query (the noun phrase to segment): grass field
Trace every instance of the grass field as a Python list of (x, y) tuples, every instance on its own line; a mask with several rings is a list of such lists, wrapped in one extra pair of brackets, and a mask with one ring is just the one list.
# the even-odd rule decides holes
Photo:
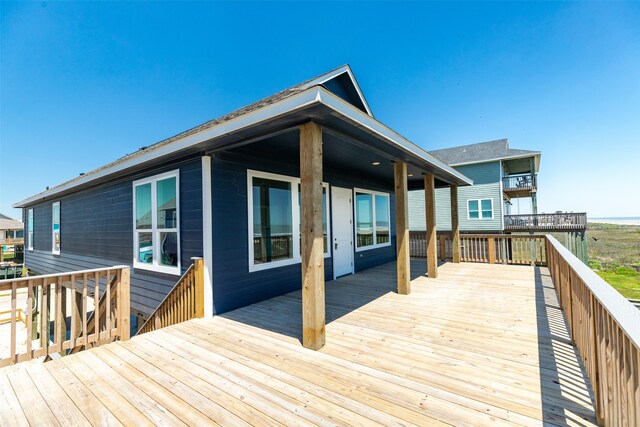
[(589, 247), (590, 267), (624, 296), (628, 298), (640, 299), (640, 226), (593, 223), (589, 223), (587, 235)]

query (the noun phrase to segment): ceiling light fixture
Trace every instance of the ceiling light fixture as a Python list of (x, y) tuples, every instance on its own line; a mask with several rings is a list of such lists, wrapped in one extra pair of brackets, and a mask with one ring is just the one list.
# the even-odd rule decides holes
[(376, 166), (380, 165), (380, 162), (376, 161), (377, 162), (372, 162), (373, 167), (374, 166)]

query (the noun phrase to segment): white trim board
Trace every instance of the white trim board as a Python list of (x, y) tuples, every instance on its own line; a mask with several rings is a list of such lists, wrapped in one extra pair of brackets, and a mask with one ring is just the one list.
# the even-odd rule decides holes
[(203, 246), (204, 276), (204, 317), (210, 317), (214, 315), (214, 308), (213, 281), (212, 275), (213, 271), (213, 229), (212, 206), (212, 201), (211, 156), (203, 156), (201, 160), (202, 176), (202, 188), (203, 236), (202, 242)]

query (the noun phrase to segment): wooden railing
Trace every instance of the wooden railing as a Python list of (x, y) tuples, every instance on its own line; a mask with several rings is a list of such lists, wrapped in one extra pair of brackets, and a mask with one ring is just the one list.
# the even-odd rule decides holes
[(587, 226), (587, 217), (586, 213), (560, 213), (546, 214), (504, 215), (504, 229), (508, 231), (575, 231), (586, 230)]
[[(546, 265), (544, 235), (494, 235), (464, 234), (460, 236), (461, 261), (466, 262), (497, 263), (531, 265)], [(410, 231), (410, 253), (412, 257), (426, 257), (426, 232)], [(452, 242), (450, 233), (437, 233), (437, 258), (443, 261), (452, 259)]]
[(202, 258), (193, 258), (194, 262), (187, 270), (154, 312), (140, 328), (137, 334), (138, 335), (196, 318), (200, 318), (204, 317), (204, 263)]
[(551, 236), (547, 236), (546, 247), (549, 270), (563, 310), (567, 319), (573, 340), (579, 352), (592, 385), (598, 421), (607, 425), (636, 426), (640, 425), (640, 312), (632, 304)]
[(0, 244), (3, 245), (23, 245), (24, 243), (24, 238), (0, 238)]
[(523, 190), (535, 190), (537, 186), (537, 176), (528, 174), (524, 175), (509, 176), (503, 177), (503, 187), (504, 191), (510, 191), (514, 190), (518, 191)]
[[(8, 356), (0, 355), (0, 367), (44, 356), (45, 360), (55, 353), (65, 355), (67, 351), (82, 346), (88, 348), (111, 342), (117, 339), (128, 340), (130, 335), (129, 323), (130, 309), (129, 278), (130, 273), (128, 265), (115, 267), (13, 279), (0, 281), (0, 299), (7, 299), (11, 305), (9, 346), (10, 350)], [(99, 316), (94, 317), (92, 328), (90, 332), (88, 311), (91, 299), (96, 311), (105, 313), (101, 324)], [(26, 314), (25, 326), (24, 330), (18, 331), (19, 310)], [(24, 337), (24, 349), (20, 349), (18, 339), (19, 331)]]

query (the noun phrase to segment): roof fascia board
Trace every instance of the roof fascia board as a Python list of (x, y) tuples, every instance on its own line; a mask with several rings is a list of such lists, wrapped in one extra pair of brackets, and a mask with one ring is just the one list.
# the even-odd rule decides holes
[(514, 160), (523, 158), (534, 157), (539, 157), (541, 154), (541, 152), (535, 152), (530, 154), (502, 157), (477, 161), (454, 163), (450, 164), (450, 166), (463, 166), (467, 165), (478, 164), (489, 163), (499, 161)]
[(319, 88), (320, 92), (320, 101), (337, 112), (353, 120), (381, 138), (392, 144), (413, 156), (438, 168), (443, 170), (468, 185), (472, 185), (473, 181), (461, 173), (445, 163), (435, 158), (425, 150), (416, 145), (374, 118), (365, 114), (357, 108), (353, 106), (327, 90), (323, 88)]

